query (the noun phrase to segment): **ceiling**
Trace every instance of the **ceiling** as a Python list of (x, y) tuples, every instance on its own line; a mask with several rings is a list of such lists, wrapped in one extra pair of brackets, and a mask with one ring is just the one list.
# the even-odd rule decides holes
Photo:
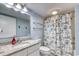
[[(37, 14), (43, 17), (45, 17), (51, 15), (51, 12), (57, 10), (59, 14), (59, 12), (64, 12), (68, 10), (74, 10), (74, 7), (78, 4), (76, 3), (27, 3), (26, 6), (29, 10), (31, 10)], [(25, 19), (28, 18), (29, 19), (28, 15), (26, 18), (26, 15), (21, 14), (20, 12), (14, 12), (11, 8), (11, 10), (7, 8), (1, 4), (0, 5), (0, 13), (4, 12), (2, 13), (7, 14), (9, 14), (15, 16), (20, 17), (24, 19), (25, 17)]]
[(42, 16), (43, 17), (45, 17), (51, 14), (51, 11), (54, 10), (58, 9), (62, 11), (65, 10), (73, 10), (74, 8), (77, 4), (75, 3), (29, 3), (28, 2), (27, 7), (36, 13)]

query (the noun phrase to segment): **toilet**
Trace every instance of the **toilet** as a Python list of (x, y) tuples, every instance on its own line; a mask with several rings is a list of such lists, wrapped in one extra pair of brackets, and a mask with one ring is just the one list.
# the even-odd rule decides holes
[(43, 56), (50, 56), (50, 49), (49, 48), (45, 46), (41, 46), (39, 50), (40, 50), (40, 55)]

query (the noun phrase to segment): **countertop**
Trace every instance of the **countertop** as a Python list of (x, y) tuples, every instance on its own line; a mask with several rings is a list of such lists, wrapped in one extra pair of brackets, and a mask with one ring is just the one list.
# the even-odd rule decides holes
[(31, 46), (40, 42), (40, 39), (35, 40), (37, 39), (33, 40), (29, 40), (23, 41), (20, 43), (18, 43), (15, 45), (10, 44), (6, 45), (0, 46), (0, 56), (5, 56), (9, 54), (13, 53), (22, 49), (27, 48)]

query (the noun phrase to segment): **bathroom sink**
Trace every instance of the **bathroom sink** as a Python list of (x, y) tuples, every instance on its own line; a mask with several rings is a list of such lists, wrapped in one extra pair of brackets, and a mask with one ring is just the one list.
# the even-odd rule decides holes
[(20, 44), (31, 44), (27, 41), (24, 41)]
[(28, 42), (20, 42), (22, 43), (17, 43), (17, 44), (12, 46), (13, 49), (17, 49), (23, 47), (29, 46), (31, 44)]

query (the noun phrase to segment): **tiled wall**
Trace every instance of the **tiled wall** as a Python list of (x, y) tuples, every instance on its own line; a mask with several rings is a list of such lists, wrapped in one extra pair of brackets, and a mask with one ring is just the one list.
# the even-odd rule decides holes
[(72, 13), (68, 13), (61, 15), (57, 15), (49, 17), (44, 21), (44, 45), (48, 46), (48, 47), (54, 51), (54, 54), (59, 55), (69, 55), (67, 56), (72, 55), (73, 55), (73, 51), (72, 42), (71, 27)]

